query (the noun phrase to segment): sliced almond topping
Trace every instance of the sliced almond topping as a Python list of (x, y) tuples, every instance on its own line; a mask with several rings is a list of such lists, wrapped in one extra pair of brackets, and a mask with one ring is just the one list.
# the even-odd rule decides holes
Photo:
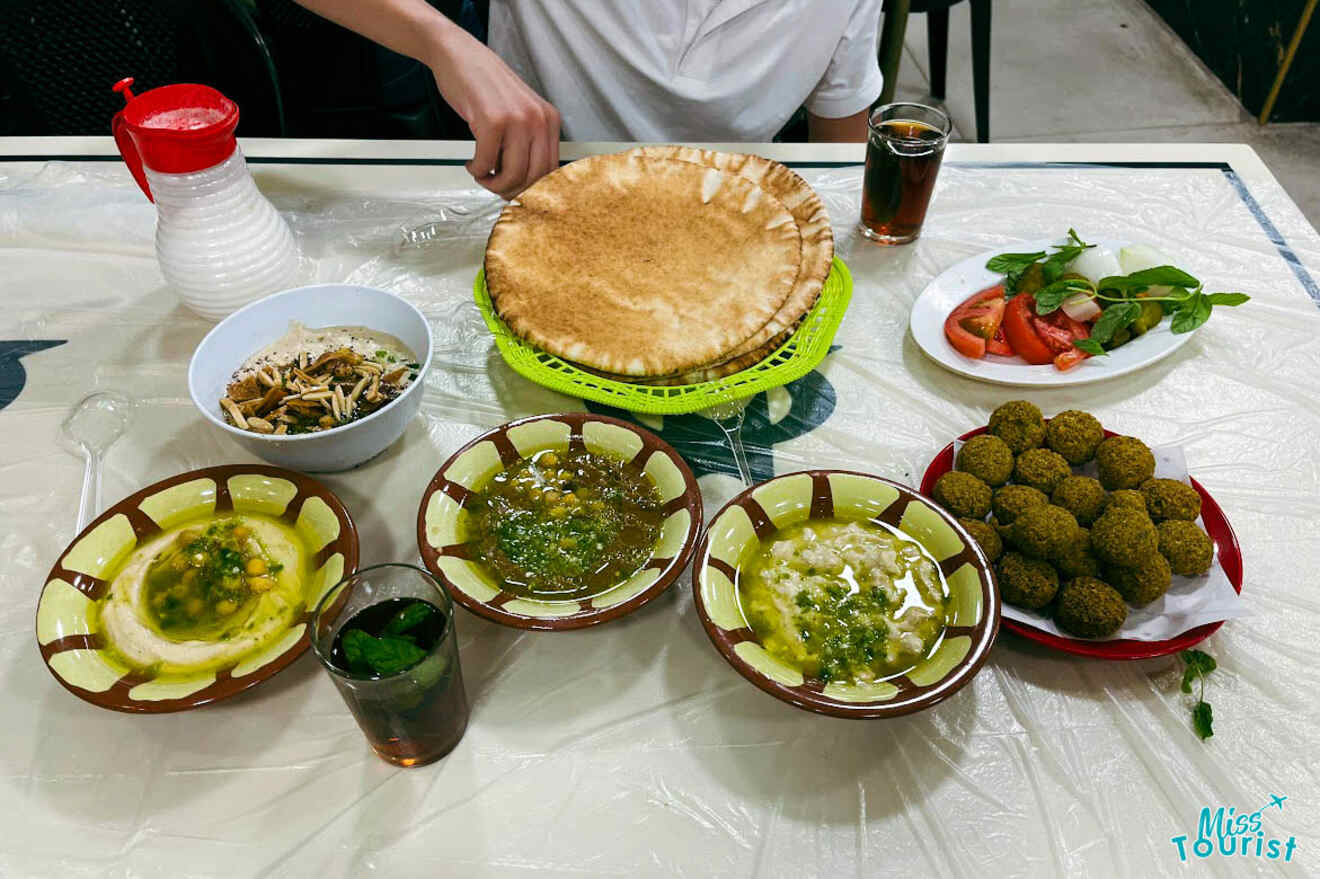
[(248, 421), (231, 398), (227, 397), (221, 398), (221, 404), (229, 414), (235, 425), (242, 429), (248, 429)]
[(282, 399), (286, 396), (286, 392), (281, 388), (277, 386), (272, 386), (260, 401), (256, 411), (258, 415), (264, 415), (280, 403)]
[(348, 396), (349, 403), (355, 403), (365, 387), (369, 380), (369, 377), (363, 376), (354, 386)]

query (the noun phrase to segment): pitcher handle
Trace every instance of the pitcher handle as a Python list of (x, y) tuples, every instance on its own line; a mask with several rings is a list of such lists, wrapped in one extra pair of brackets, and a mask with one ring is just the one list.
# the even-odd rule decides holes
[[(127, 123), (122, 109), (112, 118), (112, 132), (117, 148), (135, 180), (149, 200), (155, 202), (145, 174), (141, 156), (127, 129)], [(127, 104), (134, 96), (131, 90), (133, 77), (126, 77), (115, 84), (111, 89), (123, 95)]]

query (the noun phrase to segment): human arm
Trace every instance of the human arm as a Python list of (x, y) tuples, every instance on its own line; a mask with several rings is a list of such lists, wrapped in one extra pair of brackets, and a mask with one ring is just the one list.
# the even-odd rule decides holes
[(868, 110), (861, 111), (841, 118), (826, 118), (808, 112), (808, 141), (813, 142), (862, 142), (867, 140), (868, 132)]
[(804, 105), (808, 113), (809, 140), (816, 142), (859, 142), (867, 139), (867, 113), (881, 93), (883, 80), (878, 61), (880, 0), (853, 0), (851, 12), (826, 70)]
[(304, 7), (391, 49), (426, 64), (434, 74), (441, 96), (468, 124), (476, 140), (474, 156), (466, 168), (480, 185), (509, 199), (558, 166), (560, 114), (521, 80), (496, 54), (423, 0), (296, 0)]

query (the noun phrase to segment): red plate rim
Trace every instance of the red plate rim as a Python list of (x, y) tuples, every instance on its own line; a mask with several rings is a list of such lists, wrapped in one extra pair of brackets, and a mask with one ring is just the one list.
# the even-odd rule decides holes
[[(1095, 641), (1061, 637), (1005, 616), (1000, 620), (1004, 628), (1030, 640), (1067, 653), (1111, 660), (1130, 660), (1156, 658), (1179, 652), (1200, 643), (1220, 628), (1224, 621), (1216, 621), (1198, 626), (1169, 639), (1158, 641), (1141, 641), (1126, 639)], [(1207, 533), (1214, 543), (1219, 561), (1234, 589), (1241, 594), (1243, 581), (1242, 555), (1235, 533), (1219, 505), (1200, 483), (1189, 477), (1192, 486), (1202, 498), (1202, 518)], [(934, 457), (923, 475), (920, 492), (929, 497), (936, 480), (954, 467), (954, 443), (950, 442)], [(957, 440), (964, 441), (989, 431), (986, 425), (962, 434)], [(1106, 437), (1118, 435), (1111, 431), (1105, 430)]]

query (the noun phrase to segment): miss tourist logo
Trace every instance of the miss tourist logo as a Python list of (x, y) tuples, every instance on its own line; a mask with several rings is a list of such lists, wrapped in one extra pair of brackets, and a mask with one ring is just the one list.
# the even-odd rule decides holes
[(1287, 838), (1267, 836), (1263, 827), (1263, 813), (1272, 808), (1283, 809), (1287, 796), (1270, 795), (1270, 803), (1250, 813), (1237, 813), (1233, 807), (1201, 808), (1196, 836), (1193, 840), (1186, 834), (1171, 837), (1171, 842), (1176, 848), (1181, 861), (1186, 862), (1192, 858), (1203, 860), (1215, 856), (1292, 861), (1296, 846), (1295, 835)]

